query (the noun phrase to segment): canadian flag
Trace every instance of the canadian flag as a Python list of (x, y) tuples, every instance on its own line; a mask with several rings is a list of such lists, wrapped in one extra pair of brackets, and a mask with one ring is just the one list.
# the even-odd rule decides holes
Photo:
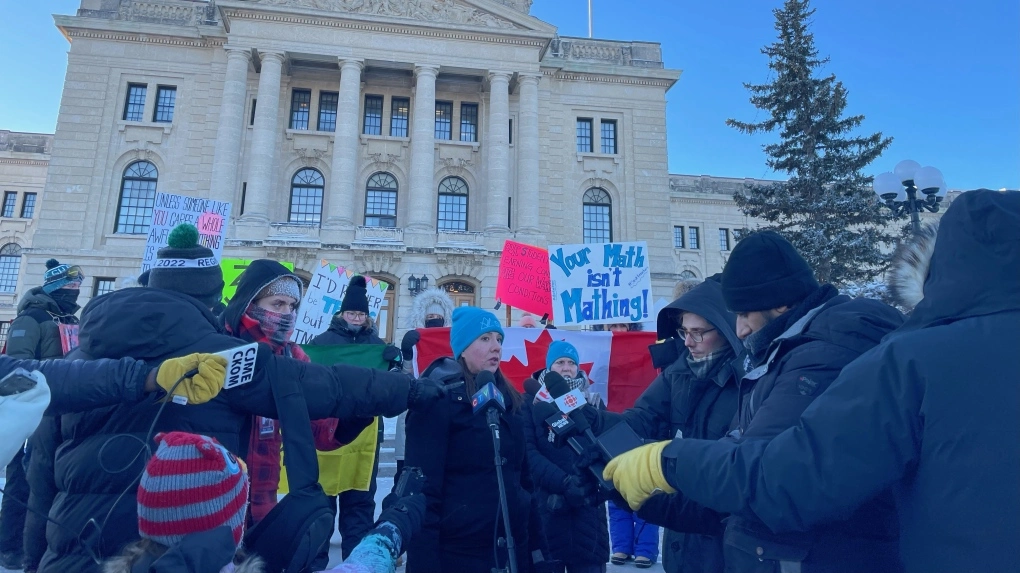
[[(656, 339), (654, 332), (594, 332), (512, 327), (504, 329), (503, 355), (500, 369), (518, 390), (523, 390), (523, 382), (545, 366), (548, 346), (555, 340), (564, 340), (572, 344), (578, 351), (580, 367), (588, 376), (595, 392), (599, 392), (606, 399), (608, 410), (618, 412), (629, 408), (656, 376), (657, 372), (652, 364), (648, 348)], [(414, 371), (417, 376), (438, 358), (452, 356), (448, 328), (418, 329), (421, 338), (415, 349)]]

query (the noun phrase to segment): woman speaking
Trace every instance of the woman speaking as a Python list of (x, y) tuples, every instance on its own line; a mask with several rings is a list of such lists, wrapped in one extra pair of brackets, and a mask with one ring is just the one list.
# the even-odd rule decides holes
[(528, 515), (530, 504), (530, 486), (525, 465), (525, 421), (521, 412), (522, 398), (499, 370), (504, 333), (497, 318), (490, 312), (474, 307), (460, 307), (454, 310), (450, 335), (453, 358), (437, 358), (422, 375), (449, 385), (463, 380), (464, 385), (449, 392), (445, 398), (433, 403), (431, 408), (409, 412), (406, 421), (406, 450), (405, 467), (420, 467), (426, 477), (427, 510), (422, 532), (413, 539), (407, 553), (407, 573), (485, 573), (507, 567), (508, 555), (505, 545), (496, 540), (505, 536), (496, 474), (494, 445), (484, 412), (472, 413), (472, 395), (477, 391), (476, 376), (483, 371), (493, 373), (497, 387), (505, 398), (506, 412), (499, 416), (501, 448), (508, 511), (519, 565), (526, 565)]

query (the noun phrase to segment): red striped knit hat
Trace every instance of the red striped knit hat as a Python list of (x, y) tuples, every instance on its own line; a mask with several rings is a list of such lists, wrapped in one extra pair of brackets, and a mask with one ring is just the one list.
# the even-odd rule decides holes
[(235, 542), (239, 544), (243, 533), (249, 488), (247, 471), (243, 463), (212, 438), (183, 432), (171, 432), (157, 434), (158, 449), (145, 468), (137, 493), (139, 529), (140, 536), (169, 547), (177, 544), (185, 535), (211, 530), (224, 525), (231, 527)]

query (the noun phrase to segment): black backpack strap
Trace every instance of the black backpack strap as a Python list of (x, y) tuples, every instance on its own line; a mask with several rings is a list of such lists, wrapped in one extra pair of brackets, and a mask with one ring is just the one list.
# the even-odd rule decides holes
[[(306, 400), (297, 380), (289, 377), (271, 377), (270, 381), (275, 401), (283, 439), (284, 462), (287, 472), (290, 493), (299, 492), (317, 484), (319, 477), (318, 463)], [(288, 346), (286, 354), (290, 358), (290, 350)]]

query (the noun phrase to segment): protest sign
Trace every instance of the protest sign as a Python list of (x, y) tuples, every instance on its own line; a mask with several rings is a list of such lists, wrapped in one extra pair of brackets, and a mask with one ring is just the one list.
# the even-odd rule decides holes
[[(320, 265), (313, 275), (298, 312), (298, 322), (291, 340), (300, 344), (306, 344), (317, 335), (327, 330), (333, 315), (339, 311), (350, 280), (356, 273), (343, 267), (331, 264), (326, 260), (321, 260)], [(370, 317), (377, 323), (388, 286), (386, 282), (366, 276), (367, 294)]]
[(647, 246), (645, 242), (625, 242), (619, 243), (552, 245), (549, 250), (551, 293), (558, 325), (571, 326), (639, 322), (648, 321), (651, 314), (651, 286)]
[(221, 259), (223, 244), (226, 232), (226, 226), (231, 210), (231, 203), (167, 193), (157, 191), (143, 259), (141, 273), (151, 269), (155, 263), (158, 249), (166, 246), (170, 231), (180, 223), (189, 223), (195, 225), (199, 232), (199, 244), (212, 250), (217, 262)]
[[(225, 258), (220, 260), (220, 266), (222, 270), (224, 283), (223, 296), (222, 300), (224, 304), (228, 304), (235, 294), (241, 274), (245, 271), (252, 261), (251, 260), (231, 258)], [(292, 272), (294, 269), (294, 264), (290, 262), (281, 261), (282, 265)]]
[(506, 240), (501, 257), (496, 290), (496, 299), (504, 304), (530, 312), (540, 317), (546, 315), (553, 319), (553, 310), (550, 287), (549, 263), (548, 252), (544, 249), (513, 241)]

